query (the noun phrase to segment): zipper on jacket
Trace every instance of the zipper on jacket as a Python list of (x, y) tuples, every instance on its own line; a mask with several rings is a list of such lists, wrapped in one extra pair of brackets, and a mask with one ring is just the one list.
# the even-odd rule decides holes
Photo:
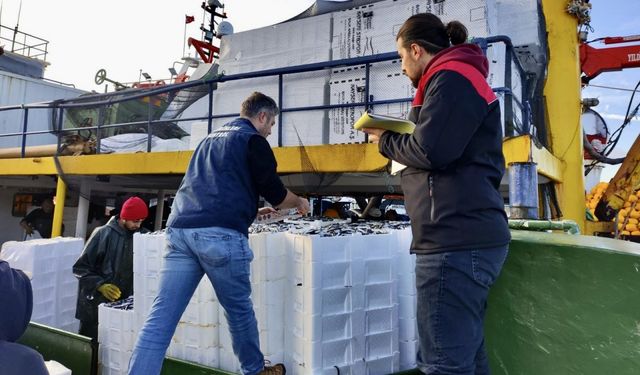
[(430, 219), (433, 223), (434, 219), (434, 213), (435, 207), (434, 203), (433, 184), (433, 176), (430, 174), (428, 178), (429, 192), (430, 201), (431, 205), (430, 210)]

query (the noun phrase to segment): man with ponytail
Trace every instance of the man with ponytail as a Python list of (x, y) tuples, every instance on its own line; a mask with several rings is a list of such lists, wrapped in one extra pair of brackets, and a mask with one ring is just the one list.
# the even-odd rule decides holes
[(449, 22), (446, 27), (436, 15), (426, 13), (411, 16), (397, 33), (396, 46), (402, 61), (402, 70), (417, 90), (408, 118), (417, 124), (414, 133), (409, 135), (376, 129), (366, 129), (370, 140), (379, 143), (379, 150), (384, 156), (407, 166), (402, 172), (401, 179), (407, 211), (411, 219), (413, 238), (410, 251), (416, 254), (417, 315), (419, 338), (418, 368), (425, 374), (446, 374), (469, 375), (490, 374), (484, 344), (483, 323), (489, 289), (498, 276), (507, 254), (510, 235), (499, 186), (504, 173), (500, 108), (497, 98), (487, 83), (488, 61), (476, 45), (466, 43), (468, 30), (458, 21)]

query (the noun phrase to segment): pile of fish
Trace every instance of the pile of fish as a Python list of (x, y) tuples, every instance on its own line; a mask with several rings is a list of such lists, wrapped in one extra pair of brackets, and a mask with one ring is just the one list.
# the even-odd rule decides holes
[(400, 230), (409, 226), (409, 222), (391, 221), (357, 221), (334, 219), (323, 217), (305, 217), (297, 219), (291, 219), (265, 224), (254, 223), (249, 229), (249, 234), (268, 233), (276, 233), (285, 232), (308, 235), (318, 235), (322, 237), (326, 237), (347, 236), (356, 234), (365, 235), (387, 234), (394, 230)]

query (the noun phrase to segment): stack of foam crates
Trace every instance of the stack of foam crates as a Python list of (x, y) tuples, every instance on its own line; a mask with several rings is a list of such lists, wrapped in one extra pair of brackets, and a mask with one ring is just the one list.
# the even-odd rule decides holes
[(411, 229), (408, 227), (404, 229), (396, 231), (397, 239), (397, 252), (396, 256), (397, 264), (397, 269), (399, 313), (399, 336), (400, 370), (406, 370), (416, 368), (416, 359), (418, 347), (417, 322), (416, 308), (417, 304), (416, 279), (415, 268), (416, 256), (408, 251), (412, 238)]
[(31, 320), (43, 324), (72, 332), (77, 332), (79, 323), (75, 318), (78, 282), (73, 274), (72, 267), (82, 252), (84, 243), (83, 239), (58, 237), (53, 239), (39, 239), (19, 242), (15, 241), (5, 242), (2, 247), (2, 258), (8, 262), (11, 267), (23, 270), (33, 275), (31, 282), (33, 293), (33, 308)]
[(109, 304), (102, 304), (98, 307), (99, 325), (98, 323), (99, 361), (102, 375), (121, 375), (126, 374), (137, 332), (135, 324), (135, 316), (132, 302), (124, 303), (117, 302)]
[[(199, 363), (211, 367), (219, 367), (218, 346), (218, 313), (219, 305), (212, 287), (206, 275), (199, 284), (181, 317), (167, 352), (168, 356)], [(160, 281), (160, 274), (166, 253), (166, 238), (164, 233), (155, 233), (151, 234), (134, 234), (134, 310), (135, 322), (134, 331), (137, 336), (149, 313), (154, 300), (157, 295)]]
[(393, 235), (326, 237), (288, 234), (290, 242), (288, 260), (290, 265), (289, 286), (291, 292), (286, 295), (286, 318), (288, 323), (285, 335), (286, 365), (293, 374), (335, 373), (337, 367), (341, 374), (386, 373), (398, 370), (398, 350), (397, 303), (392, 241)]
[[(408, 254), (409, 229), (388, 234), (327, 237), (282, 233), (251, 234), (249, 240), (254, 256), (251, 266), (252, 299), (259, 329), (261, 350), (272, 363), (284, 362), (290, 374), (335, 373), (337, 367), (342, 374), (384, 374), (411, 367), (415, 362), (415, 280), (413, 257)], [(135, 340), (157, 293), (165, 248), (165, 234), (134, 235), (134, 287), (136, 304), (133, 311), (112, 311), (105, 313), (105, 305), (100, 308), (101, 345), (107, 348), (100, 353), (104, 374), (124, 374)], [(167, 355), (232, 372), (240, 372), (240, 366), (234, 354), (224, 310), (219, 306), (209, 280), (205, 277), (197, 288), (178, 325)], [(122, 325), (124, 321), (134, 322), (129, 326)]]

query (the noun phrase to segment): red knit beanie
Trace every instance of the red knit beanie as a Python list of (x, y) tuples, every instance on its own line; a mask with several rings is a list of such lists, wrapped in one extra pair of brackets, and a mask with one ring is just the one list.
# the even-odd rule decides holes
[(125, 201), (120, 212), (120, 218), (126, 220), (136, 220), (145, 219), (148, 215), (148, 209), (146, 204), (141, 198), (137, 197), (131, 197)]

